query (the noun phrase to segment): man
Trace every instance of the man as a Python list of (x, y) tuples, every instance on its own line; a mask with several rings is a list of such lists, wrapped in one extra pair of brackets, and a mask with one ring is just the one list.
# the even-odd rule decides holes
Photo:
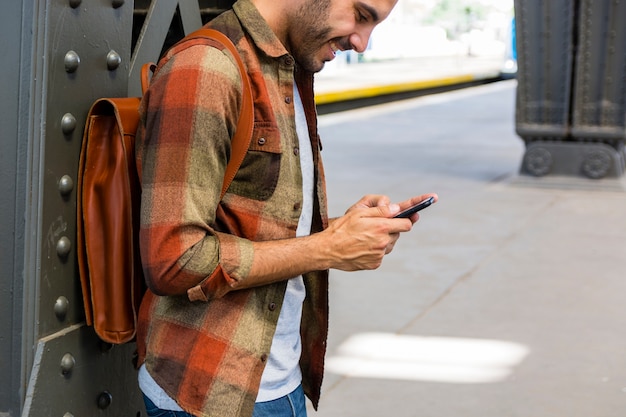
[(219, 202), (220, 188), (230, 149), (230, 140), (238, 120), (241, 97), (241, 77), (228, 51), (205, 45), (193, 45), (164, 57), (142, 104), (142, 125), (137, 149), (142, 168), (142, 222), (140, 244), (145, 275), (150, 289), (142, 302), (138, 326), (139, 378), (149, 415), (240, 416), (306, 416), (304, 394), (318, 407), (328, 326), (327, 271), (331, 268), (353, 271), (377, 268), (393, 247), (401, 232), (409, 231), (418, 217), (392, 219), (400, 210), (426, 197), (422, 196), (394, 205), (385, 196), (365, 196), (342, 217), (328, 220), (313, 91), (313, 75), (340, 50), (364, 51), (373, 28), (389, 14), (397, 0), (241, 0), (209, 24), (232, 39), (247, 67), (254, 94), (255, 120), (250, 148), (243, 163), (224, 198)]

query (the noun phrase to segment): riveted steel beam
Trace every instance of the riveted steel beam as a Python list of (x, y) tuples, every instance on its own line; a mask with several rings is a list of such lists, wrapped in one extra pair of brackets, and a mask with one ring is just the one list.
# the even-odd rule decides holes
[(66, 415), (81, 416), (108, 416), (112, 417), (145, 415), (144, 407), (138, 390), (136, 372), (131, 371), (134, 352), (134, 346), (130, 344), (115, 346), (105, 344), (97, 338), (91, 328), (80, 325), (67, 327), (62, 331), (39, 340), (35, 349), (34, 364), (24, 403), (23, 416), (62, 416)]
[(592, 139), (599, 139), (617, 146), (626, 138), (626, 77), (626, 25), (626, 1), (604, 1), (582, 0), (579, 22), (579, 49), (577, 60), (574, 96), (573, 121), (572, 135), (583, 140)]
[(515, 0), (518, 65), (518, 84), (516, 114), (516, 129), (519, 135), (526, 140), (538, 137), (548, 137), (563, 138), (569, 134), (569, 121), (574, 50), (574, 24), (575, 2), (570, 0)]

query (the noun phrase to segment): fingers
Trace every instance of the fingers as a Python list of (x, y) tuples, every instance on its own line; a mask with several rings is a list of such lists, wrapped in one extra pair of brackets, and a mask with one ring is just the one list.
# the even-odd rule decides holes
[[(363, 197), (356, 203), (347, 210), (347, 212), (353, 209), (360, 209), (378, 207), (393, 206), (390, 202), (389, 196), (383, 195), (367, 195)], [(434, 197), (434, 202), (438, 202), (438, 195), (435, 193), (429, 193), (415, 196), (402, 202), (398, 203), (401, 211), (420, 202), (430, 197)]]
[(401, 211), (399, 204), (390, 204), (388, 205), (378, 206), (366, 208), (356, 209), (346, 214), (348, 216), (353, 216), (366, 224), (370, 230), (377, 229), (390, 234), (410, 231), (412, 226), (411, 222), (404, 221), (392, 218)]
[[(409, 199), (399, 203), (401, 210), (405, 210), (412, 206), (416, 205), (425, 200), (432, 197), (434, 199), (432, 204), (435, 204), (438, 200), (438, 195), (434, 193), (430, 193), (417, 196), (413, 197)], [(415, 213), (409, 217), (409, 218), (414, 225), (419, 219), (419, 214)]]
[(434, 200), (433, 204), (437, 202), (438, 200), (438, 195), (435, 193), (426, 193), (428, 194), (424, 194), (417, 196), (411, 198), (402, 202), (398, 203), (400, 206), (402, 210), (403, 210), (416, 204), (428, 198), (432, 197), (435, 199)]
[(361, 209), (375, 207), (386, 206), (390, 204), (390, 198), (384, 195), (367, 195), (363, 197), (356, 203), (347, 210), (346, 213), (354, 209)]
[[(389, 197), (382, 195), (366, 195), (349, 209), (346, 213), (351, 211), (372, 208), (376, 208), (379, 210), (372, 210), (363, 214), (368, 217), (393, 217), (399, 212), (417, 204), (431, 197), (434, 199), (433, 204), (438, 201), (438, 195), (435, 193), (428, 193), (426, 194), (418, 195), (397, 204), (391, 204)], [(420, 217), (414, 214), (411, 219), (414, 224)]]

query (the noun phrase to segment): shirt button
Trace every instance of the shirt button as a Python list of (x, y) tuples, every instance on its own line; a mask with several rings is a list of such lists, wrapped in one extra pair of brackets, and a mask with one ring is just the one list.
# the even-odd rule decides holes
[(268, 309), (271, 311), (274, 311), (276, 308), (276, 304), (273, 302), (272, 302), (268, 305)]
[(259, 138), (257, 142), (258, 144), (258, 145), (262, 146), (266, 143), (266, 139), (262, 137), (260, 138)]
[(285, 96), (285, 103), (290, 104), (291, 102), (291, 97), (287, 96), (286, 98)]
[(294, 155), (298, 156), (299, 154), (299, 148), (297, 147), (296, 146), (293, 150)]

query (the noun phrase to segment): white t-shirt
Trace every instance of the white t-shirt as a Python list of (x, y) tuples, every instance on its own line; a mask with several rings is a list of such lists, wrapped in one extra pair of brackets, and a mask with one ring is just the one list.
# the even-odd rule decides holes
[[(303, 302), (306, 295), (302, 275), (289, 280), (267, 363), (262, 377), (259, 391), (256, 401), (261, 402), (273, 400), (284, 396), (292, 392), (300, 385), (302, 378), (299, 362), (301, 354), (300, 328)], [(302, 186), (303, 194), (302, 210), (296, 233), (296, 237), (309, 236), (311, 229), (313, 206), (313, 195), (314, 179), (313, 158), (310, 138), (303, 106), (297, 87), (294, 82), (294, 98), (296, 129), (299, 142), (299, 151), (303, 182)]]

